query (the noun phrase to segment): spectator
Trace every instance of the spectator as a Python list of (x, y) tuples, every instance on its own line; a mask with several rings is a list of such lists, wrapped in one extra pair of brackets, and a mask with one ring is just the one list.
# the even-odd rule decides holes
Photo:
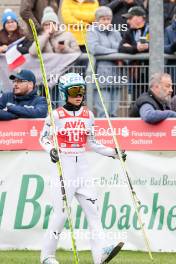
[(37, 88), (35, 88), (36, 79), (34, 73), (28, 70), (23, 70), (19, 73), (10, 75), (9, 79), (10, 78), (13, 82), (14, 86), (13, 92), (3, 93), (0, 98), (0, 120), (10, 120), (20, 118), (42, 118), (46, 117), (47, 113), (47, 103), (45, 98), (37, 95)]
[[(52, 53), (63, 54), (61, 58), (62, 62), (62, 63), (66, 63), (66, 67), (70, 65), (70, 63), (74, 63), (78, 60), (77, 59), (81, 54), (80, 48), (79, 47), (72, 33), (65, 31), (61, 30), (61, 27), (59, 27), (59, 20), (53, 9), (51, 7), (47, 7), (44, 9), (44, 13), (41, 21), (42, 29), (41, 33), (38, 37), (40, 44), (41, 51), (44, 53)], [(63, 102), (62, 101), (59, 95), (57, 84), (51, 88), (51, 96), (53, 100), (53, 101), (57, 101), (54, 105), (58, 105), (58, 101), (59, 101)], [(37, 56), (37, 54), (36, 45), (34, 41), (31, 47), (30, 46), (29, 53), (33, 56)], [(45, 94), (43, 85), (41, 86), (42, 94)], [(67, 55), (70, 56), (69, 61), (67, 56), (65, 56), (65, 54), (69, 54)], [(61, 57), (56, 58), (59, 60), (60, 58)], [(76, 55), (77, 52), (77, 57)], [(59, 68), (58, 71), (59, 73)], [(64, 54), (64, 58), (63, 57)]]
[[(100, 3), (101, 5), (105, 5), (111, 9), (113, 13), (113, 17), (112, 24), (115, 25), (117, 30), (120, 30), (121, 34), (123, 35), (126, 30), (127, 30), (127, 18), (126, 18), (121, 15), (127, 13), (130, 8), (134, 6), (140, 6), (144, 8), (143, 1), (141, 0), (105, 0), (101, 0)], [(122, 25), (126, 25), (126, 26), (122, 26)]]
[(68, 31), (72, 32), (76, 39), (80, 47), (82, 52), (86, 52), (83, 34), (87, 33), (86, 32), (87, 27), (95, 21), (95, 12), (99, 5), (97, 0), (63, 0), (61, 8), (61, 12), (63, 21), (67, 26)]
[[(18, 22), (17, 14), (10, 9), (6, 9), (3, 14), (2, 17), (2, 22), (3, 28), (4, 29), (0, 30), (0, 53), (5, 53), (9, 45), (14, 42), (23, 37), (25, 37), (25, 35), (22, 29), (19, 25)], [(25, 38), (18, 44), (18, 46), (17, 47), (20, 52), (24, 54), (28, 52), (29, 47), (31, 44), (31, 42)]]
[(165, 27), (169, 26), (172, 22), (172, 19), (175, 11), (174, 10), (176, 6), (176, 0), (164, 0), (164, 27)]
[(172, 93), (172, 80), (170, 75), (166, 73), (162, 74), (157, 73), (152, 76), (150, 83), (149, 90), (148, 92), (143, 94), (139, 97), (131, 110), (131, 117), (141, 117), (145, 122), (153, 124), (157, 123), (170, 117), (176, 117), (176, 112), (170, 110), (171, 97)]
[[(40, 35), (39, 36), (40, 47), (42, 52), (47, 53), (54, 53), (52, 52), (61, 53), (68, 53), (79, 52), (80, 50), (78, 45), (75, 39), (71, 33), (59, 29), (59, 21), (57, 16), (54, 11), (51, 7), (45, 7), (44, 12), (41, 23), (42, 27), (42, 31)], [(37, 56), (35, 41), (32, 46), (30, 48), (29, 53), (34, 56)]]
[[(148, 52), (149, 50), (149, 42), (148, 44), (149, 38), (149, 26), (145, 19), (146, 19), (146, 15), (145, 10), (138, 6), (129, 9), (128, 13), (123, 15), (123, 17), (127, 18), (127, 21), (130, 27), (128, 31), (125, 34), (122, 40), (120, 47), (120, 52), (133, 54), (143, 52)], [(141, 42), (146, 42), (144, 43)]]
[[(140, 7), (136, 6), (129, 9), (128, 13), (122, 16), (126, 17), (130, 28), (129, 29), (124, 35), (122, 39), (122, 41), (119, 48), (119, 51), (123, 53), (128, 53), (132, 54), (148, 52), (149, 50), (149, 26), (147, 22), (146, 21), (146, 14), (145, 10)], [(130, 61), (130, 65), (133, 65), (131, 68), (129, 72), (130, 78), (130, 83), (132, 83), (132, 87), (129, 87), (129, 94), (132, 93), (132, 100), (135, 101), (140, 94), (144, 92), (147, 88), (148, 87), (144, 84), (149, 82), (148, 81), (148, 68), (144, 66), (140, 66), (142, 62), (142, 65), (148, 65), (148, 61), (139, 61)], [(137, 65), (135, 68), (134, 64), (135, 65)]]
[[(112, 12), (110, 8), (103, 6), (98, 8), (95, 14), (96, 20), (98, 24), (90, 27), (87, 33), (87, 39), (88, 45), (90, 52), (94, 55), (105, 55), (115, 53), (117, 53), (121, 39), (120, 33), (114, 29), (111, 23), (112, 19)], [(105, 81), (104, 83), (101, 83), (102, 93), (106, 102), (107, 106), (109, 112), (111, 117), (117, 116), (117, 110), (119, 102), (119, 95), (120, 95), (118, 86), (114, 85), (114, 81), (108, 83), (108, 78), (111, 77), (111, 79), (117, 77), (118, 73), (116, 70), (117, 62), (111, 61), (102, 60), (97, 63), (97, 77), (99, 81), (103, 77)], [(97, 90), (95, 90), (95, 96), (94, 96), (97, 115), (99, 117), (103, 117), (105, 114), (101, 103), (99, 97)]]
[(164, 49), (165, 53), (170, 54), (174, 54), (172, 53), (176, 52), (176, 10), (175, 8), (175, 13), (173, 17), (173, 21), (172, 24), (165, 29), (165, 36)]
[(60, 0), (34, 0), (21, 0), (20, 13), (21, 16), (26, 23), (28, 28), (28, 31), (29, 39), (33, 40), (33, 37), (30, 25), (29, 24), (29, 19), (32, 19), (35, 25), (38, 32), (40, 32), (41, 28), (41, 21), (43, 14), (43, 9), (44, 11), (45, 7), (50, 6), (53, 8), (57, 15), (58, 15), (59, 5)]
[[(176, 53), (176, 9), (175, 7), (175, 12), (173, 17), (173, 21), (172, 24), (165, 29), (164, 47), (164, 52), (168, 54), (172, 54)], [(171, 59), (167, 61), (167, 65), (168, 65), (167, 69), (168, 73), (170, 73), (171, 74), (174, 85), (174, 89), (175, 91), (176, 81), (176, 59), (171, 60)]]

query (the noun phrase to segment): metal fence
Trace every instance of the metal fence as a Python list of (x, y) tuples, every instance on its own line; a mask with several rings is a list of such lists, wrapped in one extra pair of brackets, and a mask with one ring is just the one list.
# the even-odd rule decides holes
[[(140, 94), (148, 90), (149, 76), (148, 54), (126, 55), (128, 54), (112, 54), (114, 55), (100, 56), (96, 56), (96, 61), (103, 60), (119, 60), (124, 62), (119, 65), (111, 67), (106, 67), (106, 71), (112, 72), (112, 77), (111, 75), (108, 82), (107, 76), (95, 75), (98, 81), (101, 89), (106, 106), (111, 117), (128, 117), (129, 113), (130, 105), (138, 98)], [(85, 100), (90, 109), (93, 111), (96, 117), (104, 117), (104, 112), (101, 105), (97, 91), (93, 75), (87, 60), (87, 56), (84, 54), (77, 64), (69, 67), (65, 72), (77, 72), (81, 74), (86, 79), (87, 87), (87, 91)], [(51, 93), (53, 105), (53, 107), (57, 107), (59, 105), (64, 105), (61, 96), (59, 95), (58, 84), (51, 89)], [(165, 71), (171, 74), (173, 82), (173, 94), (176, 94), (176, 65), (165, 65)], [(174, 62), (173, 60), (176, 56), (167, 56), (165, 57), (171, 59), (170, 62)], [(96, 67), (95, 58), (93, 58), (93, 63), (96, 72)]]

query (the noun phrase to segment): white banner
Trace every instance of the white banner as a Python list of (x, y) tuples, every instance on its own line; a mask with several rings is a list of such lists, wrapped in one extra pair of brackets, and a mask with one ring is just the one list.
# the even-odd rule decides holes
[[(3, 249), (15, 248), (22, 249), (26, 248), (31, 249), (40, 249), (43, 235), (47, 227), (52, 212), (49, 187), (50, 183), (50, 175), (53, 165), (51, 163), (47, 153), (41, 151), (25, 152), (27, 151), (9, 152), (0, 151), (0, 165), (1, 169), (0, 180), (0, 248)], [(176, 227), (176, 176), (175, 172), (176, 156), (175, 152), (134, 152), (130, 151), (128, 155), (126, 164), (132, 181), (133, 186), (142, 204), (141, 209), (141, 213), (151, 245), (152, 251), (176, 251), (176, 237), (175, 233)], [(146, 250), (141, 230), (139, 230), (139, 226), (136, 215), (127, 185), (126, 185), (124, 176), (120, 168), (120, 162), (94, 153), (87, 153), (90, 170), (90, 172), (94, 177), (97, 187), (102, 223), (107, 239), (108, 243), (116, 242), (120, 240), (125, 241), (125, 249), (132, 250)], [(73, 222), (78, 249), (89, 249), (89, 233), (86, 219), (80, 207), (74, 199), (72, 209)], [(58, 246), (67, 249), (71, 248), (70, 234), (66, 224), (60, 240)]]

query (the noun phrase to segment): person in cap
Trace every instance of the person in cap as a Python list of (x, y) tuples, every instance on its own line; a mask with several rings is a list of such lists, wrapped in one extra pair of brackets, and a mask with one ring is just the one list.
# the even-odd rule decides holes
[(136, 6), (140, 6), (144, 8), (144, 1), (142, 0), (100, 0), (100, 5), (103, 6), (103, 5), (108, 7), (112, 10), (113, 14), (112, 25), (113, 23), (114, 28), (115, 28), (120, 31), (121, 35), (124, 35), (127, 29), (127, 19), (121, 15), (127, 13), (130, 8)]
[[(68, 53), (79, 52), (80, 50), (78, 45), (75, 39), (71, 33), (69, 32), (64, 31), (63, 29), (59, 27), (60, 23), (58, 17), (54, 11), (51, 7), (47, 7), (44, 9), (43, 16), (41, 22), (42, 30), (38, 38), (39, 39), (41, 51), (44, 53), (64, 53), (62, 54)], [(30, 46), (29, 53), (33, 56), (37, 56), (37, 52), (36, 50), (35, 43), (34, 41), (31, 47)]]
[(147, 22), (146, 24), (146, 13), (144, 9), (138, 6), (137, 6), (130, 8), (127, 13), (122, 16), (126, 18), (129, 25), (129, 29), (124, 35), (121, 42), (119, 50), (123, 53), (128, 53), (133, 54), (143, 52), (148, 52), (149, 50), (149, 26)]
[(14, 12), (10, 9), (6, 9), (2, 15), (2, 20), (1, 20), (3, 27), (1, 31), (0, 29), (0, 53), (5, 53), (8, 47), (8, 45), (21, 38), (24, 37), (24, 33), (22, 29), (20, 27), (18, 23), (18, 18), (15, 12)]
[[(140, 53), (149, 52), (149, 25), (146, 20), (146, 13), (144, 9), (138, 6), (137, 6), (130, 8), (127, 13), (122, 16), (127, 17), (127, 21), (129, 25), (129, 28), (123, 36), (121, 43), (120, 42), (119, 52), (124, 53), (135, 54)], [(148, 65), (148, 61), (137, 61), (131, 60), (128, 64), (133, 66), (129, 68), (129, 74), (130, 78), (129, 83), (133, 83), (129, 86), (129, 94), (132, 100), (132, 101), (136, 101), (137, 97), (142, 93), (148, 89), (146, 83), (148, 83), (148, 67), (144, 66), (144, 67), (139, 65)]]
[(36, 80), (35, 76), (32, 71), (24, 69), (25, 70), (22, 70), (18, 73), (13, 74), (9, 76), (10, 80), (12, 80), (13, 84), (13, 92), (11, 92), (3, 93), (0, 98), (0, 120), (10, 120), (20, 118), (42, 118), (46, 117), (47, 113), (47, 103), (45, 98), (37, 95)]
[[(96, 19), (96, 23), (94, 25), (90, 26), (87, 32), (87, 42), (89, 50), (93, 55), (103, 55), (114, 54), (119, 52), (119, 46), (122, 38), (119, 32), (113, 28), (112, 21), (112, 17), (113, 17), (111, 9), (105, 6), (100, 6), (96, 11), (95, 15)], [(118, 61), (103, 60), (99, 60), (96, 65), (96, 69), (97, 79), (100, 85), (104, 99), (105, 100), (107, 109), (111, 117), (117, 117), (118, 113), (118, 108), (119, 104), (120, 96), (119, 82), (117, 81), (117, 77), (120, 73), (116, 66)], [(97, 117), (105, 117), (104, 110), (101, 103), (97, 89), (95, 87), (94, 92), (94, 101), (95, 109)]]
[[(93, 114), (83, 103), (86, 90), (86, 85), (84, 79), (78, 73), (69, 73), (62, 76), (61, 75), (59, 89), (65, 100), (65, 105), (54, 110), (53, 114), (56, 126), (57, 135), (65, 187), (69, 208), (74, 197), (77, 199), (85, 213), (89, 224), (90, 232), (90, 239), (94, 264), (99, 264), (108, 263), (121, 249), (124, 243), (121, 242), (117, 245), (109, 246), (102, 228), (101, 221), (99, 214), (97, 195), (93, 180), (91, 177), (85, 155), (87, 145), (96, 152), (102, 155), (115, 158), (119, 158), (114, 149), (105, 146), (96, 142), (94, 135), (94, 118)], [(51, 181), (51, 190), (53, 205), (53, 213), (51, 217), (49, 226), (43, 239), (41, 255), (41, 264), (56, 264), (60, 263), (56, 260), (55, 256), (58, 240), (61, 232), (62, 232), (67, 215), (66, 210), (63, 210), (63, 198), (61, 192), (61, 184), (58, 178), (56, 167), (53, 166)], [(40, 138), (40, 142), (45, 151), (47, 151), (50, 156), (52, 162), (56, 163), (59, 159), (57, 150), (53, 147), (52, 132), (50, 118), (47, 116)], [(126, 154), (122, 151), (122, 157), (125, 161)]]

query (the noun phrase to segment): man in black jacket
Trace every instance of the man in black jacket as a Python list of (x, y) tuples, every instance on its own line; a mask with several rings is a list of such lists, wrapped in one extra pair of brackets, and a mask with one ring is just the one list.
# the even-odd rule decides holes
[[(124, 14), (123, 16), (127, 18), (127, 21), (130, 27), (128, 31), (125, 33), (120, 44), (119, 51), (119, 52), (132, 54), (148, 52), (149, 50), (149, 26), (147, 22), (146, 21), (146, 13), (144, 9), (138, 6), (129, 9), (128, 13)], [(129, 68), (129, 75), (131, 86), (129, 87), (129, 91), (132, 95), (132, 100), (135, 101), (139, 95), (145, 91), (146, 91), (147, 87), (146, 83), (148, 83), (148, 69), (149, 68), (144, 65), (148, 65), (148, 61), (134, 61), (134, 60), (129, 62), (129, 64), (134, 66)], [(141, 64), (143, 65), (145, 66), (141, 66)]]
[(108, 7), (112, 10), (113, 14), (113, 17), (112, 24), (115, 25), (117, 30), (120, 30), (121, 34), (123, 35), (127, 28), (127, 26), (126, 27), (123, 25), (127, 25), (127, 20), (126, 18), (122, 16), (123, 14), (127, 13), (130, 8), (136, 6), (140, 6), (143, 8), (144, 8), (142, 0), (100, 0), (100, 5), (104, 5)]
[(20, 118), (42, 118), (46, 117), (47, 113), (47, 103), (45, 98), (37, 95), (37, 88), (35, 87), (36, 81), (35, 75), (34, 75), (32, 71), (28, 70), (23, 70), (19, 73), (10, 75), (11, 76), (9, 78), (13, 81), (14, 85), (13, 92), (11, 92), (3, 93), (0, 98), (0, 120), (10, 120)]
[(123, 35), (122, 41), (120, 45), (119, 51), (123, 53), (128, 53), (133, 54), (143, 52), (148, 52), (149, 50), (149, 26), (147, 22), (146, 24), (146, 13), (144, 9), (138, 6), (129, 9), (128, 13), (124, 14), (123, 17), (127, 18), (127, 21), (130, 27), (128, 31)]
[(136, 101), (131, 110), (130, 116), (133, 117), (141, 117), (145, 122), (154, 124), (166, 119), (166, 118), (170, 118), (172, 117), (176, 118), (176, 112), (171, 110), (170, 111), (171, 96), (173, 91), (172, 86), (172, 80), (170, 75), (166, 73), (162, 74), (157, 73), (152, 76), (150, 83), (150, 88), (148, 92), (147, 93), (143, 93)]

